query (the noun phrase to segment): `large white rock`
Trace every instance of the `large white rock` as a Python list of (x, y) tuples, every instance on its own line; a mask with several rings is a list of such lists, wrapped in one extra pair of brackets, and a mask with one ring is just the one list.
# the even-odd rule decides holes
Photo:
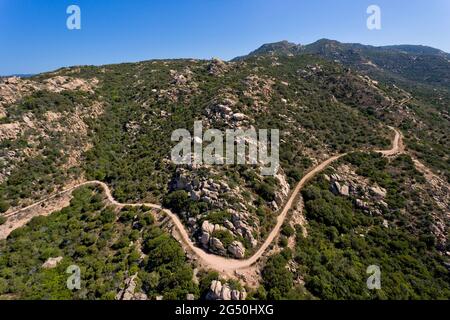
[(224, 284), (226, 285), (223, 285), (220, 298), (222, 299), (220, 300), (227, 300), (225, 301), (231, 300), (231, 290), (228, 284)]
[(218, 238), (212, 237), (210, 241), (210, 248), (211, 250), (223, 255), (227, 252), (226, 251), (223, 244), (222, 243)]
[(375, 186), (370, 188), (371, 193), (375, 195), (377, 198), (381, 198), (382, 199), (386, 197), (387, 193), (386, 189), (382, 188), (378, 186)]
[(202, 231), (206, 232), (211, 234), (214, 230), (214, 225), (209, 222), (210, 221), (205, 220), (202, 224)]

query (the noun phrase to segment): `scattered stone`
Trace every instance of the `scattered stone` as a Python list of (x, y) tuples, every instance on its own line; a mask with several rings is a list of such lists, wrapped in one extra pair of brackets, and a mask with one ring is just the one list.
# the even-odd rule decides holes
[(227, 68), (227, 64), (223, 61), (222, 60), (217, 58), (213, 58), (207, 68), (209, 74), (215, 76), (222, 76), (225, 71), (226, 73)]
[(240, 292), (237, 290), (232, 290), (231, 293), (231, 299), (234, 300), (240, 300)]
[(334, 173), (331, 175), (331, 179), (334, 181), (342, 181), (341, 177), (336, 173)]
[(222, 286), (221, 297), (220, 295), (221, 300), (227, 300), (225, 301), (231, 300), (231, 290), (228, 284), (226, 284)]
[(369, 209), (369, 205), (367, 203), (360, 199), (356, 199), (356, 202), (355, 203), (357, 208), (364, 210), (368, 210)]
[(222, 290), (222, 283), (218, 280), (213, 280), (210, 286), (210, 290), (207, 295), (207, 300), (216, 300), (220, 299), (221, 294)]
[(203, 247), (207, 249), (209, 247), (210, 235), (208, 232), (203, 232), (200, 239), (201, 243), (202, 243)]
[(218, 238), (212, 237), (210, 241), (210, 250), (211, 250), (218, 253), (218, 254), (225, 255), (226, 253), (226, 251), (222, 243)]
[(245, 248), (242, 243), (238, 241), (233, 241), (228, 248), (228, 250), (235, 258), (240, 259), (244, 258), (245, 254)]
[(186, 299), (186, 300), (190, 301), (195, 300), (195, 298), (194, 294), (187, 294)]
[(210, 233), (214, 232), (214, 230), (215, 226), (212, 224), (208, 222), (210, 221), (205, 220), (202, 224), (202, 231), (212, 234)]
[(233, 114), (233, 119), (237, 121), (242, 121), (246, 119), (247, 118), (246, 115), (245, 115), (241, 113), (237, 113)]
[(226, 283), (222, 285), (221, 281), (217, 280), (213, 280), (211, 283), (209, 291), (206, 296), (207, 301), (208, 300), (245, 300), (247, 296), (245, 289), (241, 291), (235, 290), (231, 290), (230, 286)]
[(341, 185), (338, 181), (334, 181), (334, 182), (332, 185), (332, 191), (335, 195), (339, 195), (348, 197), (349, 195), (349, 186), (347, 185)]
[(148, 298), (146, 294), (141, 292), (135, 293), (136, 287), (136, 282), (137, 274), (136, 274), (131, 277), (127, 278), (125, 281), (125, 285), (124, 289), (120, 290), (116, 296), (116, 300), (127, 300), (125, 301), (134, 300), (147, 300)]
[(387, 193), (386, 189), (382, 188), (378, 186), (375, 186), (370, 188), (371, 193), (378, 198), (384, 199), (386, 197)]
[(42, 266), (42, 268), (47, 269), (52, 269), (56, 267), (63, 259), (63, 257), (59, 256), (61, 257), (51, 258), (47, 259), (45, 263)]

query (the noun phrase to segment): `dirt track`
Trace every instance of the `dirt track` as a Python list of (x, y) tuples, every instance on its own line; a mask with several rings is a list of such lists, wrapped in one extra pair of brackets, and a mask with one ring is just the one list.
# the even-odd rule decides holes
[[(283, 224), (288, 212), (292, 207), (296, 198), (306, 183), (318, 173), (322, 171), (332, 163), (346, 155), (342, 154), (331, 157), (310, 170), (301, 180), (294, 189), (280, 214), (277, 218), (277, 223), (264, 242), (255, 254), (249, 258), (244, 260), (231, 259), (208, 253), (196, 246), (189, 236), (184, 226), (176, 214), (155, 204), (147, 203), (125, 204), (117, 202), (112, 196), (110, 188), (104, 183), (100, 181), (90, 181), (82, 183), (60, 192), (20, 210), (6, 214), (5, 216), (10, 218), (40, 205), (61, 195), (65, 195), (82, 186), (91, 185), (98, 185), (103, 188), (108, 199), (112, 204), (120, 206), (147, 206), (152, 208), (161, 210), (169, 216), (178, 230), (183, 247), (194, 253), (201, 265), (227, 274), (231, 274), (235, 271), (245, 269), (256, 263), (261, 257), (279, 233), (280, 229)], [(386, 156), (392, 156), (402, 151), (403, 146), (401, 133), (394, 128), (390, 128), (396, 133), (392, 143), (392, 148), (388, 150), (376, 150)], [(15, 228), (11, 228), (5, 231), (6, 226), (0, 226), (0, 238), (6, 238), (11, 231), (20, 226), (16, 223)], [(21, 225), (26, 224), (29, 220)]]

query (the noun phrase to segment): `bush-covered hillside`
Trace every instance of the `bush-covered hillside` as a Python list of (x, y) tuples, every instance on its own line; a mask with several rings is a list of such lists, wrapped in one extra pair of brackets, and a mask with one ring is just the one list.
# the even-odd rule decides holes
[[(143, 208), (126, 208), (120, 209), (105, 205), (102, 194), (99, 190), (89, 187), (84, 187), (75, 191), (70, 206), (47, 217), (35, 217), (27, 226), (16, 230), (5, 240), (0, 240), (0, 298), (27, 299), (86, 299), (90, 300), (101, 299), (116, 299), (122, 289), (129, 285), (129, 279), (135, 276), (134, 281), (136, 288), (133, 295), (152, 299), (161, 296), (166, 299), (185, 299), (187, 294), (198, 295), (198, 287), (192, 282), (193, 272), (191, 266), (187, 264), (185, 255), (178, 242), (158, 227), (151, 212)], [(67, 280), (72, 273), (66, 273), (67, 268), (72, 265), (80, 266), (81, 290), (71, 290), (67, 289)], [(58, 264), (52, 267), (45, 267), (44, 263), (50, 258), (62, 258)]]

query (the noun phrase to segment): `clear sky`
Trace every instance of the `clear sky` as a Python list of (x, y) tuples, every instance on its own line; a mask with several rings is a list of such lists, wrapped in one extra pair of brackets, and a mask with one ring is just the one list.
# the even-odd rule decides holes
[[(306, 44), (322, 38), (376, 45), (405, 44), (420, 44), (432, 46), (450, 52), (450, 0), (0, 0), (0, 74), (33, 73), (53, 70), (63, 66), (128, 62), (160, 58), (205, 58), (218, 57), (226, 60), (253, 50), (265, 43), (283, 40)], [(382, 30), (369, 31), (366, 26), (367, 15), (366, 10), (371, 3), (381, 7)], [(73, 3), (81, 8), (81, 30), (68, 30), (66, 26), (66, 8)]]

